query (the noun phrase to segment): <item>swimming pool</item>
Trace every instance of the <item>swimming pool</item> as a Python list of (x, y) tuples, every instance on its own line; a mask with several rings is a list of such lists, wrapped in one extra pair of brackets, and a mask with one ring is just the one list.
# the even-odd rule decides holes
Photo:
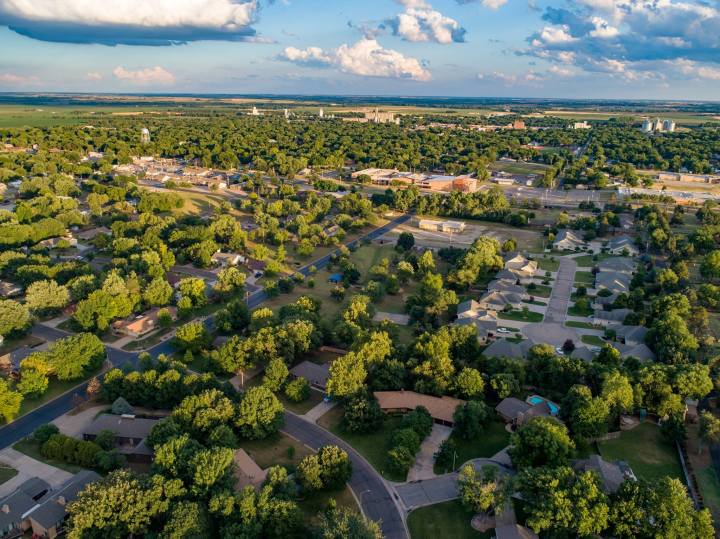
[(535, 405), (545, 402), (547, 403), (553, 416), (558, 415), (559, 407), (554, 403), (538, 395), (532, 395), (526, 398), (526, 402), (530, 404)]

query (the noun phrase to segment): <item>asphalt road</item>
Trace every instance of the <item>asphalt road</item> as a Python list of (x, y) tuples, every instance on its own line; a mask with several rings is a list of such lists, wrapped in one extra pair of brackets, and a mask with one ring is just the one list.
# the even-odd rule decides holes
[[(327, 431), (302, 420), (291, 414), (287, 414), (286, 431), (293, 436), (314, 449), (329, 443), (342, 446), (347, 450), (353, 460), (354, 471), (350, 485), (358, 498), (366, 515), (373, 520), (382, 520), (383, 531), (388, 539), (399, 538), (407, 539), (407, 534), (399, 510), (392, 500), (384, 483), (375, 470), (351, 448)], [(87, 387), (86, 381), (72, 391), (66, 393), (52, 400), (29, 413), (0, 428), (0, 447), (7, 447), (32, 433), (39, 426), (52, 421), (73, 408), (73, 398), (75, 394), (84, 395)], [(365, 239), (373, 240), (383, 235), (397, 226), (408, 221), (412, 215), (404, 214), (392, 221), (347, 244), (351, 249)], [(127, 364), (137, 366), (139, 353), (125, 351), (106, 346), (109, 361), (115, 368)], [(48, 341), (55, 341), (70, 334), (58, 329), (36, 324), (33, 328), (33, 335)], [(312, 266), (321, 269), (329, 263), (334, 253), (330, 253), (297, 270), (301, 274), (308, 276)], [(155, 357), (161, 354), (171, 354), (173, 350), (170, 340), (157, 344), (147, 351)], [(247, 302), (250, 308), (256, 307), (266, 300), (267, 296), (264, 291), (259, 290), (248, 297)], [(207, 318), (205, 324), (212, 327), (212, 317)]]
[(339, 446), (348, 453), (353, 467), (353, 473), (349, 484), (362, 506), (363, 513), (372, 520), (380, 522), (383, 534), (386, 539), (407, 539), (408, 535), (398, 508), (386, 484), (369, 463), (350, 446), (340, 439), (318, 426), (308, 422), (291, 413), (285, 412), (285, 425), (282, 430), (289, 435), (315, 450), (325, 445), (331, 444)]

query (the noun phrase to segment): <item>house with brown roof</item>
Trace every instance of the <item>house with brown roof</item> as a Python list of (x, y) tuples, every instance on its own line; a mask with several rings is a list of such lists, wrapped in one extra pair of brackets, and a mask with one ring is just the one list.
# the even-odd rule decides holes
[[(113, 322), (112, 327), (115, 333), (137, 338), (144, 336), (159, 327), (158, 314), (161, 308), (154, 308), (144, 314)], [(174, 307), (165, 307), (173, 320), (177, 318), (177, 309)]]
[(78, 240), (83, 241), (89, 241), (93, 239), (100, 234), (107, 235), (112, 235), (112, 231), (106, 227), (96, 227), (81, 231), (76, 233), (75, 236)]
[(247, 486), (251, 486), (255, 488), (259, 487), (265, 480), (267, 475), (267, 471), (260, 468), (258, 464), (250, 457), (244, 449), (240, 448), (235, 451), (234, 456), (236, 484), (237, 490), (241, 490)]
[(439, 424), (452, 427), (454, 424), (454, 420), (453, 416), (458, 406), (464, 406), (465, 401), (460, 399), (445, 396), (441, 397), (437, 397), (409, 391), (399, 390), (401, 391), (377, 391), (373, 393), (380, 407), (385, 413), (392, 414), (397, 413), (402, 414), (413, 410), (419, 406), (426, 408), (435, 422)]

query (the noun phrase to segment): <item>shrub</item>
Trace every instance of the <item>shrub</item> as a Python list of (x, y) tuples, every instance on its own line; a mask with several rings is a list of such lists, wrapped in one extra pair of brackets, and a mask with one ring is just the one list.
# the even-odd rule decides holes
[(41, 445), (45, 444), (52, 436), (59, 433), (59, 428), (55, 424), (49, 423), (39, 426), (33, 433), (33, 439)]
[(432, 417), (425, 407), (419, 406), (404, 416), (401, 423), (401, 428), (411, 428), (418, 436), (422, 440), (428, 436), (432, 430), (433, 422)]

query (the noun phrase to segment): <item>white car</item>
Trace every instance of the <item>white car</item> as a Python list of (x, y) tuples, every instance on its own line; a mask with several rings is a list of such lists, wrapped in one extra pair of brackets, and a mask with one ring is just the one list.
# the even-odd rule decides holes
[(564, 351), (562, 347), (556, 347), (555, 351), (559, 354), (564, 355), (565, 352)]
[(601, 352), (601, 348), (597, 346), (593, 346), (589, 347), (589, 350), (594, 353), (598, 353)]
[(510, 333), (510, 330), (507, 328), (503, 327), (499, 327), (497, 330), (498, 333), (504, 333), (502, 334), (509, 333)]

